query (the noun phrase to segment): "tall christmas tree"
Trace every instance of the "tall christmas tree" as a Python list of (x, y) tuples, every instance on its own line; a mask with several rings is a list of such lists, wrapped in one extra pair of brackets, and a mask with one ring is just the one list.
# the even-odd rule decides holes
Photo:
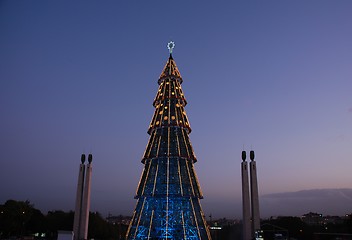
[(142, 162), (145, 166), (139, 183), (135, 197), (138, 201), (127, 233), (127, 239), (205, 239), (211, 239), (201, 207), (199, 199), (203, 198), (193, 164), (197, 161), (188, 135), (192, 131), (184, 108), (187, 103), (181, 87), (183, 80), (171, 54), (175, 44), (171, 41), (168, 45), (170, 56), (158, 80), (159, 88), (153, 103), (155, 112), (148, 130), (150, 138), (143, 157)]

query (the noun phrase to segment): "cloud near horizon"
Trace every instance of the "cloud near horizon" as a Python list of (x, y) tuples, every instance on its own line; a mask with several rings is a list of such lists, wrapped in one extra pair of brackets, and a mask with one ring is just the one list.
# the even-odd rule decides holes
[(295, 192), (291, 192), (268, 194), (261, 196), (261, 212), (263, 217), (268, 217), (268, 215), (277, 216), (281, 215), (294, 216), (300, 216), (309, 212), (316, 212), (325, 215), (337, 215), (341, 216), (352, 212), (352, 189), (314, 189), (312, 190), (306, 190)]

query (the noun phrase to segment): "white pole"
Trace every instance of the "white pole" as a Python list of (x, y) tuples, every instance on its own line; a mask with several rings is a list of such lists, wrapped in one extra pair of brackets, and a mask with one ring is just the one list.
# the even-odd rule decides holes
[(251, 188), (251, 197), (252, 217), (252, 234), (256, 233), (255, 232), (255, 231), (260, 230), (260, 221), (259, 204), (258, 187), (257, 176), (256, 163), (254, 160), (254, 151), (251, 151), (250, 154), (251, 161), (250, 164), (250, 168)]
[(90, 194), (91, 180), (92, 168), (91, 164), (92, 160), (92, 156), (93, 155), (89, 154), (88, 159), (88, 165), (87, 163), (85, 182), (83, 195), (82, 208), (82, 213), (80, 231), (80, 239), (82, 239), (86, 240), (88, 236), (88, 226), (89, 220), (90, 200)]
[(85, 163), (84, 165), (85, 160), (85, 156), (86, 155), (82, 154), (81, 159), (81, 163), (79, 167), (78, 181), (77, 186), (76, 201), (74, 219), (74, 223), (73, 227), (74, 237), (75, 240), (78, 240), (80, 235), (80, 231), (81, 213), (82, 206), (83, 188), (85, 172)]
[(242, 161), (241, 165), (242, 185), (242, 206), (243, 218), (242, 222), (243, 226), (243, 240), (250, 240), (251, 236), (250, 214), (250, 203), (249, 188), (248, 167), (246, 159), (246, 152), (242, 151)]

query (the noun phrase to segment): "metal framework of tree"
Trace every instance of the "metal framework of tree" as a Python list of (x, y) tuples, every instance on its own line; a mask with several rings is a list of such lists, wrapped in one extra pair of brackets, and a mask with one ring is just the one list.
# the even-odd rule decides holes
[(142, 161), (145, 166), (134, 198), (138, 199), (128, 231), (126, 239), (211, 239), (201, 207), (199, 199), (203, 198), (193, 164), (197, 161), (188, 135), (192, 131), (184, 108), (187, 103), (181, 87), (183, 81), (170, 50), (170, 56), (158, 80), (159, 88), (153, 103), (155, 112), (148, 130), (150, 137)]

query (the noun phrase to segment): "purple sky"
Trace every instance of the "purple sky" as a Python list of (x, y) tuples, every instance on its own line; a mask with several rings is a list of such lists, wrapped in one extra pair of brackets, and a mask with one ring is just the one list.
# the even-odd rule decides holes
[(322, 188), (352, 188), (352, 1), (257, 1), (196, 3), (192, 2), (143, 1), (136, 3), (123, 3), (113, 1), (0, 1), (0, 204), (8, 199), (29, 200), (42, 210), (73, 209), (80, 156), (82, 152), (93, 153), (92, 210), (108, 213), (131, 215), (136, 202), (133, 198), (143, 167), (140, 161), (149, 137), (146, 132), (154, 110), (152, 103), (158, 87), (157, 80), (168, 57), (167, 42), (173, 40), (177, 44), (173, 54), (184, 81), (182, 86), (188, 101), (186, 109), (193, 131), (190, 136), (198, 161), (195, 166), (205, 198), (201, 203), (206, 215), (237, 218), (241, 216), (240, 162), (242, 149), (256, 151), (260, 195), (264, 194)]

